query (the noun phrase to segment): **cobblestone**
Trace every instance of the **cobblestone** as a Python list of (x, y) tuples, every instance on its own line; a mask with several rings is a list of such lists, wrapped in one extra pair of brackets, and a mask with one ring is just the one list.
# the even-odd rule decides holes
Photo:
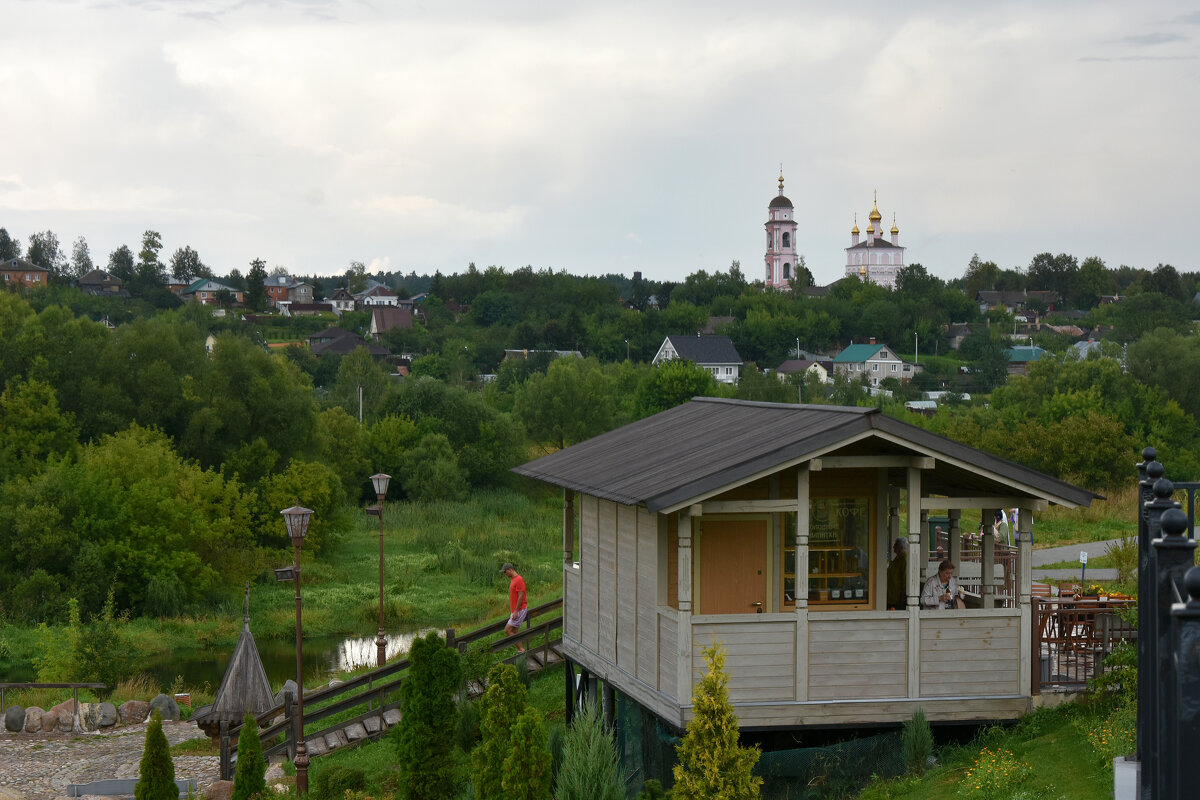
[[(19, 793), (29, 800), (53, 800), (66, 797), (69, 784), (120, 778), (136, 778), (144, 746), (146, 724), (123, 727), (99, 733), (25, 734), (0, 733), (0, 788)], [(176, 779), (196, 779), (200, 793), (219, 778), (219, 758), (215, 756), (174, 756)], [(204, 738), (204, 734), (193, 722), (162, 722), (164, 734), (171, 745), (194, 738)]]

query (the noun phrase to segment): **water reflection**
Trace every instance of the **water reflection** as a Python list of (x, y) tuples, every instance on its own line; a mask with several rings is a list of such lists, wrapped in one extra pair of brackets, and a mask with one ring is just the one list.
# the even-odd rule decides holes
[[(354, 670), (365, 667), (374, 667), (377, 662), (377, 646), (375, 637), (343, 639), (335, 651), (326, 655), (328, 669), (332, 672)], [(390, 661), (400, 655), (408, 652), (414, 639), (425, 636), (432, 628), (412, 632), (386, 636), (386, 659)], [(304, 649), (308, 651), (307, 641)]]

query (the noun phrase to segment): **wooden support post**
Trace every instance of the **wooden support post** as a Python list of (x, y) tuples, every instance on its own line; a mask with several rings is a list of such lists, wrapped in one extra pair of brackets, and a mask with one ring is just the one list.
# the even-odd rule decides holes
[(797, 701), (808, 700), (809, 664), (809, 609), (808, 605), (809, 583), (810, 472), (807, 465), (802, 465), (797, 472), (797, 494), (795, 544), (795, 604), (796, 620), (794, 696)]
[[(1028, 534), (1023, 535), (1017, 530), (1018, 546), (1018, 576), (1015, 600), (1020, 611), (1021, 630), (1033, 632), (1033, 618), (1031, 606), (1032, 582), (1032, 541)], [(1021, 695), (1032, 695), (1032, 669), (1040, 669), (1040, 653), (1033, 652), (1031, 636), (1022, 636), (1020, 644), (1020, 659), (1019, 684)], [(1023, 508), (1018, 515), (1022, 525), (1028, 526), (1031, 514)]]
[(908, 612), (909, 618), (907, 644), (907, 696), (914, 699), (920, 697), (920, 603), (922, 563), (928, 559), (928, 548), (924, 543), (921, 526), (922, 515), (920, 511), (921, 485), (921, 473), (919, 469), (909, 467), (907, 471), (907, 496), (909, 555), (907, 562), (906, 592), (908, 596)]
[(615, 691), (610, 682), (606, 679), (601, 685), (601, 692), (603, 715), (606, 730), (612, 731), (615, 724)]
[(995, 607), (995, 540), (994, 509), (985, 509), (983, 513), (986, 517), (983, 527), (984, 532), (981, 544), (981, 574), (980, 591), (982, 608), (990, 609)]
[(948, 525), (949, 551), (948, 556), (952, 562), (957, 565), (961, 563), (962, 555), (962, 550), (961, 509), (948, 509), (949, 522)]
[(226, 719), (219, 722), (220, 760), (220, 766), (219, 773), (221, 780), (228, 781), (233, 779), (231, 738), (229, 731), (229, 723)]
[(573, 721), (576, 697), (575, 692), (575, 666), (572, 660), (568, 657), (564, 655), (565, 695), (566, 704), (565, 709), (565, 720), (567, 727)]
[(678, 587), (679, 615), (677, 633), (677, 649), (678, 655), (676, 677), (679, 697), (690, 697), (694, 682), (692, 670), (692, 624), (693, 594), (692, 590), (693, 566), (693, 507), (679, 511), (678, 527)]

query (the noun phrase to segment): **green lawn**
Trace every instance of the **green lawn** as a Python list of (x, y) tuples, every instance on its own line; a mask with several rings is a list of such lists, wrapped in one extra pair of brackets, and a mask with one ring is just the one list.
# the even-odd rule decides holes
[[(929, 798), (977, 798), (989, 800), (1008, 800), (1018, 798), (1053, 800), (1106, 800), (1112, 797), (1113, 777), (1111, 762), (1093, 748), (1083, 731), (1103, 727), (1109, 723), (1107, 710), (1070, 704), (1054, 709), (1037, 710), (1011, 728), (986, 728), (969, 744), (942, 748), (937, 753), (939, 765), (922, 777), (905, 777), (872, 785), (859, 795), (859, 800), (925, 800)], [(985, 770), (981, 781), (977, 764), (985, 748), (990, 751), (1011, 753), (1011, 760), (1006, 759), (1008, 766), (1017, 765), (1012, 774), (1020, 774), (1023, 765), (1028, 767), (1026, 777), (1006, 787), (988, 787), (987, 778), (1001, 776), (1002, 769)]]

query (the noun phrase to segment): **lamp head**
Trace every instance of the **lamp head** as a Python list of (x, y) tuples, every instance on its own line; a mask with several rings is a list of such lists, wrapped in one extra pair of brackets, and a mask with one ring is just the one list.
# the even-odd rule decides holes
[(297, 505), (280, 512), (284, 517), (286, 528), (294, 546), (300, 546), (306, 534), (313, 511)]
[(386, 495), (391, 476), (383, 473), (378, 473), (371, 476), (372, 483), (377, 496), (381, 499)]

